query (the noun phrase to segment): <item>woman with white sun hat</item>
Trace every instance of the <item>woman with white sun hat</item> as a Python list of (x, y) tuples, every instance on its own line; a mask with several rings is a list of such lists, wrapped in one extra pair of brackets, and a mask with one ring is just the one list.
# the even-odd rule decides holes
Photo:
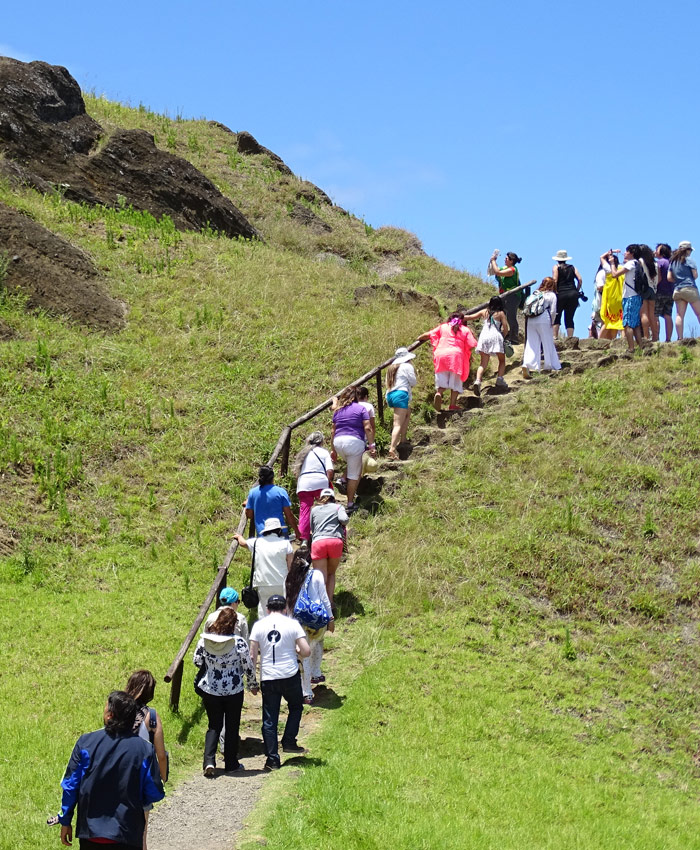
[(574, 315), (579, 303), (579, 296), (583, 283), (582, 278), (577, 268), (569, 263), (573, 258), (569, 256), (567, 251), (562, 249), (552, 257), (556, 262), (552, 272), (552, 277), (556, 284), (557, 300), (557, 311), (553, 326), (554, 340), (558, 338), (561, 321), (563, 313), (567, 336), (571, 338), (574, 334)]

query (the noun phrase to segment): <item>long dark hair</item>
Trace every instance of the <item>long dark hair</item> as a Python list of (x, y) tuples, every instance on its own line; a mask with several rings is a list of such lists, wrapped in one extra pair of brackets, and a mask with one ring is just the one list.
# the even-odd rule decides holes
[(105, 731), (111, 736), (121, 734), (131, 733), (133, 729), (138, 709), (137, 704), (133, 697), (123, 691), (114, 691), (109, 694), (107, 701), (107, 711), (111, 716), (105, 723)]
[(503, 304), (503, 300), (498, 296), (493, 296), (490, 300), (488, 305), (488, 309), (489, 315), (493, 315), (496, 312), (503, 311), (504, 307)]
[(259, 468), (259, 473), (258, 482), (260, 486), (264, 486), (272, 483), (274, 479), (274, 471), (272, 467), (265, 465)]
[(635, 246), (637, 250), (636, 253), (632, 252), (635, 259), (642, 261), (646, 270), (647, 275), (651, 283), (655, 281), (657, 274), (655, 260), (653, 252), (649, 246), (645, 244), (639, 244)]
[(304, 549), (298, 549), (295, 553), (285, 582), (286, 588), (286, 602), (288, 611), (292, 613), (303, 584), (311, 567), (308, 557), (308, 550)]
[(657, 243), (656, 248), (660, 257), (667, 259), (671, 258), (672, 251), (671, 246), (666, 243)]

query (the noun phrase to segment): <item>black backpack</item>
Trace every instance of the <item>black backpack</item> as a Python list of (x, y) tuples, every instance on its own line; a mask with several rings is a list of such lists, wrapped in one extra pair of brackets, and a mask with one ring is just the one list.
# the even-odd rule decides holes
[(642, 295), (646, 289), (648, 285), (647, 277), (642, 266), (642, 264), (639, 260), (635, 260), (633, 287), (637, 294)]

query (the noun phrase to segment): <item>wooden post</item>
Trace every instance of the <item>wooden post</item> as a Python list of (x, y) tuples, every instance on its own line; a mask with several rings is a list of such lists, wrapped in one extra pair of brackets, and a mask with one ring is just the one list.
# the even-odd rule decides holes
[(289, 457), (291, 437), (292, 430), (288, 428), (288, 432), (282, 450), (280, 457), (280, 473), (283, 477), (287, 474), (288, 470)]
[(378, 416), (381, 424), (384, 426), (384, 404), (382, 386), (382, 378), (381, 371), (379, 371), (376, 376), (377, 394), (377, 404)]
[(170, 698), (169, 702), (171, 710), (176, 713), (179, 709), (179, 700), (180, 696), (183, 671), (183, 660), (180, 660), (179, 664), (174, 672), (171, 681)]

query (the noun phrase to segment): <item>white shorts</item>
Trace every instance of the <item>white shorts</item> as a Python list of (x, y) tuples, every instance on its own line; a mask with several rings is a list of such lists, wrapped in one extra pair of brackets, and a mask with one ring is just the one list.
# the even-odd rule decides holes
[(456, 374), (450, 371), (443, 371), (435, 374), (435, 388), (438, 389), (444, 388), (461, 393), (463, 390), (463, 383)]
[(346, 461), (347, 467), (346, 478), (353, 480), (359, 480), (362, 472), (362, 456), (365, 450), (365, 441), (354, 436), (348, 435), (335, 436), (333, 446), (338, 455)]

